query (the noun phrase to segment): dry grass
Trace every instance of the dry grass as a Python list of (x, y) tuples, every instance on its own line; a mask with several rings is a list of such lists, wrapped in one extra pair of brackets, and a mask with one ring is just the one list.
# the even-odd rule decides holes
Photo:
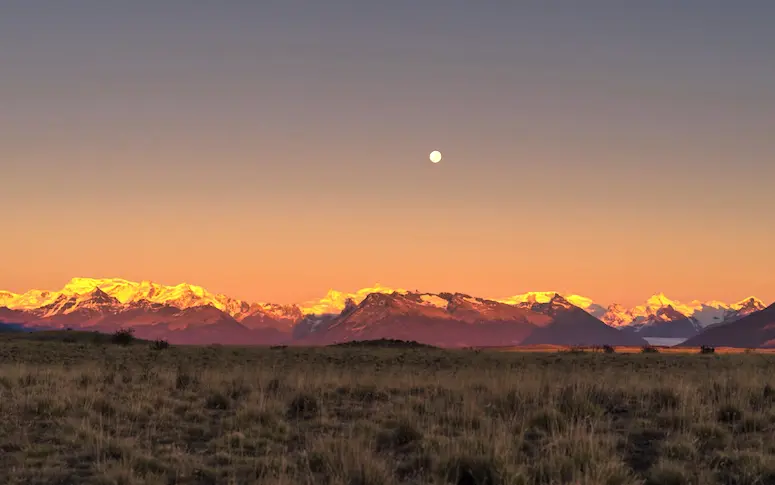
[[(492, 351), (509, 352), (535, 352), (542, 353), (567, 351), (574, 349), (567, 346), (555, 345), (536, 345), (532, 346), (515, 346), (492, 348), (488, 349)], [(715, 347), (715, 353), (720, 354), (748, 354), (752, 353), (763, 354), (775, 354), (775, 348), (753, 348)], [(700, 347), (675, 347), (655, 346), (660, 353), (677, 354), (695, 354), (700, 352)], [(615, 352), (627, 354), (636, 353), (642, 353), (642, 347), (628, 346), (619, 346), (615, 348)], [(578, 348), (587, 352), (599, 352), (602, 350), (589, 347)]]
[(38, 342), (17, 340), (0, 342), (0, 483), (73, 484), (265, 484), (384, 485), (402, 483), (476, 485), (575, 483), (582, 484), (775, 484), (775, 377), (771, 376), (772, 355), (725, 355), (477, 352), (421, 350), (173, 348), (156, 352), (144, 346), (126, 347), (85, 343)]

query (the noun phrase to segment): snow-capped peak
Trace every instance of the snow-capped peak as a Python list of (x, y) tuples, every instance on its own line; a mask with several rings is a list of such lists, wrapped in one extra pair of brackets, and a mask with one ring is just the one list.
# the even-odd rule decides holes
[(74, 277), (67, 283), (65, 285), (59, 293), (67, 295), (81, 295), (90, 293), (94, 290), (99, 288), (103, 291), (112, 289), (119, 286), (125, 286), (136, 285), (138, 284), (119, 278), (108, 278), (102, 279), (79, 277)]
[(499, 302), (515, 305), (527, 303), (531, 304), (536, 303), (549, 303), (558, 294), (565, 300), (574, 306), (578, 307), (599, 318), (606, 312), (606, 308), (587, 297), (574, 294), (565, 294), (555, 291), (539, 291), (537, 292), (529, 292), (495, 300)]
[(530, 295), (524, 302), (515, 304), (516, 306), (534, 311), (535, 312), (551, 316), (553, 316), (566, 311), (578, 308), (565, 298), (558, 293), (556, 293), (549, 299), (541, 298), (545, 301), (539, 301), (534, 295)]
[(36, 311), (39, 315), (46, 317), (56, 315), (64, 315), (80, 311), (101, 311), (114, 310), (118, 309), (121, 305), (119, 301), (98, 288), (95, 288), (88, 293), (76, 294), (69, 292), (60, 292), (54, 301), (46, 305), (39, 307)]
[(90, 278), (79, 277), (71, 279), (60, 291), (51, 291), (31, 290), (21, 295), (10, 294), (0, 296), (3, 301), (0, 305), (19, 310), (33, 310), (45, 307), (47, 313), (59, 308), (59, 313), (65, 310), (53, 304), (69, 299), (75, 299), (68, 305), (68, 309), (83, 297), (91, 300), (108, 297), (123, 305), (146, 303), (167, 305), (182, 309), (206, 306), (211, 306), (239, 319), (260, 312), (279, 318), (296, 318), (297, 308), (293, 306), (262, 303), (251, 304), (222, 294), (213, 294), (202, 287), (185, 283), (169, 286), (147, 281), (135, 282), (120, 278)]
[(751, 296), (746, 298), (731, 305), (730, 307), (736, 310), (744, 308), (755, 308), (758, 310), (762, 310), (767, 306), (761, 300), (755, 297)]
[(558, 307), (566, 309), (570, 309), (575, 306), (568, 300), (559, 294), (555, 294), (552, 298), (549, 303), (554, 307)]
[(347, 293), (331, 289), (321, 299), (310, 300), (299, 305), (303, 314), (317, 314), (315, 315), (340, 313), (345, 308), (347, 300), (352, 300), (356, 305), (361, 303), (368, 295), (375, 293), (381, 294), (398, 293), (408, 293), (405, 289), (385, 287), (377, 283), (372, 287), (362, 288), (354, 292)]
[(748, 298), (737, 303), (729, 304), (716, 300), (704, 302), (696, 300), (686, 303), (668, 298), (665, 294), (660, 292), (653, 295), (646, 300), (645, 304), (630, 308), (626, 308), (616, 304), (610, 305), (601, 319), (608, 324), (616, 327), (645, 325), (651, 322), (663, 322), (679, 320), (689, 318), (699, 327), (705, 327), (725, 321), (738, 316), (742, 311), (746, 314), (763, 309), (764, 305), (761, 301), (753, 297)]
[(766, 304), (752, 296), (730, 305), (716, 300), (703, 302), (695, 300), (686, 303), (671, 299), (661, 292), (651, 296), (643, 304), (630, 308), (615, 304), (603, 306), (584, 296), (553, 291), (541, 291), (518, 294), (510, 297), (479, 300), (459, 294), (410, 292), (404, 289), (387, 287), (379, 284), (351, 292), (330, 290), (322, 298), (295, 305), (282, 305), (248, 302), (220, 294), (213, 293), (200, 286), (185, 283), (169, 286), (146, 280), (136, 282), (120, 278), (99, 278), (77, 277), (68, 281), (60, 291), (33, 289), (21, 294), (0, 290), (0, 307), (7, 307), (13, 310), (68, 311), (75, 307), (82, 308), (103, 303), (109, 306), (165, 305), (181, 309), (211, 306), (228, 314), (240, 321), (251, 316), (293, 320), (298, 320), (307, 315), (339, 314), (348, 307), (352, 308), (362, 302), (369, 294), (384, 295), (393, 293), (411, 297), (413, 301), (440, 308), (448, 306), (455, 295), (473, 305), (477, 301), (493, 301), (514, 306), (535, 305), (571, 305), (581, 308), (613, 326), (641, 325), (647, 321), (667, 322), (677, 319), (690, 318), (701, 327), (727, 321), (764, 309)]
[(676, 302), (666, 297), (665, 294), (660, 292), (649, 297), (646, 302), (646, 306), (653, 308), (658, 308), (670, 306), (675, 307), (681, 305)]
[(11, 292), (5, 291), (0, 291), (0, 307), (5, 307), (9, 305), (14, 299), (18, 298), (19, 295), (16, 294)]

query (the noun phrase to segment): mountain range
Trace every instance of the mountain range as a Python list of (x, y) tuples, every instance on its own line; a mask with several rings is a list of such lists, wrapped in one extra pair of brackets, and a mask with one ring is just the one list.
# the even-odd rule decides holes
[(648, 339), (674, 339), (680, 342), (760, 312), (766, 306), (754, 297), (730, 304), (717, 301), (681, 303), (658, 293), (646, 300), (645, 304), (629, 308), (617, 304), (601, 305), (584, 296), (551, 292), (532, 292), (504, 298), (480, 298), (460, 293), (426, 293), (376, 286), (348, 293), (331, 290), (322, 298), (294, 305), (248, 302), (186, 284), (167, 286), (148, 281), (136, 282), (120, 279), (73, 278), (59, 291), (33, 289), (22, 294), (0, 291), (0, 321), (5, 327), (30, 330), (60, 328), (86, 329), (107, 332), (131, 326), (141, 338), (162, 338), (177, 344), (292, 344), (319, 345), (352, 340), (395, 338), (451, 347), (544, 344), (567, 345), (644, 345)]

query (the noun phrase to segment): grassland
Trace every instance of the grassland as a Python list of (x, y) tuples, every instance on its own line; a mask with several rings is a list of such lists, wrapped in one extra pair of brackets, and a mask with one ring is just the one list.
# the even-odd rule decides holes
[(427, 484), (492, 485), (570, 483), (587, 484), (775, 484), (775, 356), (755, 353), (738, 355), (561, 353), (334, 348), (322, 349), (236, 349), (224, 347), (152, 349), (146, 344), (125, 347), (75, 338), (65, 342), (19, 338), (0, 340), (0, 484), (301, 484), (350, 485)]

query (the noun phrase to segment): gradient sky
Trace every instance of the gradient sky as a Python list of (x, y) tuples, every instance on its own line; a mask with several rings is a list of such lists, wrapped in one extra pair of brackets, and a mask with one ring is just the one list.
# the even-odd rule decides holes
[[(250, 300), (293, 302), (321, 296), (328, 288), (351, 290), (376, 283), (428, 291), (460, 291), (494, 297), (547, 289), (579, 293), (603, 302), (638, 303), (660, 290), (675, 299), (739, 299), (754, 294), (769, 303), (775, 299), (775, 90), (775, 1), (692, 1), (590, 2), (421, 0), (365, 1), (46, 1), (11, 0), (0, 5), (0, 202), (5, 211), (0, 243), (0, 288), (20, 292), (32, 287), (58, 289), (72, 276), (115, 277), (175, 284), (183, 281)], [(438, 166), (427, 161), (433, 148), (445, 154)]]

